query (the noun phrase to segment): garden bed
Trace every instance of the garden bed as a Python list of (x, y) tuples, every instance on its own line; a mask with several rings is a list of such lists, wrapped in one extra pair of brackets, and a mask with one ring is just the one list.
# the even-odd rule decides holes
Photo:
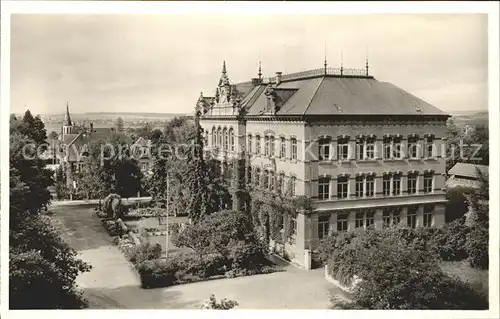
[[(168, 225), (161, 225), (156, 215), (152, 218), (145, 218), (141, 212), (140, 220), (115, 221), (106, 219), (98, 211), (96, 215), (101, 218), (104, 227), (113, 238), (113, 241), (128, 260), (134, 265), (140, 276), (142, 288), (155, 288), (201, 281), (270, 273), (277, 271), (275, 265), (265, 258), (264, 251), (255, 243), (238, 241), (229, 248), (228, 254), (224, 255), (220, 254), (216, 251), (211, 253), (192, 249), (187, 247), (176, 247), (173, 242), (178, 234), (186, 227), (191, 227), (182, 222), (188, 220), (184, 217), (173, 217)], [(166, 234), (168, 228), (169, 234), (168, 259), (161, 258), (166, 249)]]

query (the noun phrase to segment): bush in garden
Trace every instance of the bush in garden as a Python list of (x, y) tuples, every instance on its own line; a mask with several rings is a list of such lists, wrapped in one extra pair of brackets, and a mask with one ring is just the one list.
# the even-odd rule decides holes
[(445, 218), (447, 223), (459, 219), (463, 218), (467, 213), (469, 209), (466, 197), (466, 195), (473, 193), (475, 189), (468, 187), (454, 187), (447, 190), (446, 195), (447, 202), (445, 209)]
[(172, 259), (164, 260), (156, 259), (154, 260), (147, 260), (142, 262), (137, 265), (137, 270), (139, 274), (142, 288), (150, 288), (167, 287), (173, 285), (176, 281), (175, 273), (176, 273), (179, 267), (178, 263)]
[(228, 300), (225, 298), (217, 302), (215, 295), (211, 294), (210, 299), (200, 308), (204, 309), (229, 310), (234, 308), (234, 307), (239, 305), (237, 301), (232, 300)]
[(145, 242), (138, 246), (134, 246), (127, 257), (132, 264), (139, 264), (147, 260), (152, 260), (161, 258), (162, 249), (161, 245), (157, 243), (154, 245), (148, 242)]
[(260, 244), (255, 243), (251, 243), (247, 244), (240, 241), (239, 243), (232, 245), (230, 251), (229, 258), (231, 261), (231, 269), (238, 271), (243, 269), (248, 270), (257, 269), (266, 263), (265, 255), (265, 251), (264, 247)]
[(478, 222), (471, 230), (468, 234), (466, 244), (466, 248), (468, 255), (468, 260), (471, 266), (472, 267), (482, 269), (488, 269), (489, 265), (489, 238), (488, 227)]
[(468, 255), (466, 244), (468, 235), (470, 231), (470, 228), (464, 224), (464, 217), (444, 225), (444, 227), (438, 230), (432, 240), (432, 249), (436, 251), (442, 260), (447, 261), (460, 261), (466, 259)]
[[(382, 231), (367, 231), (357, 234), (339, 234), (322, 242), (321, 255), (328, 265), (332, 274), (344, 284), (350, 284), (354, 275), (358, 276), (361, 280), (354, 288), (352, 295), (352, 302), (336, 304), (337, 307), (352, 309), (486, 309), (488, 305), (485, 297), (475, 291), (468, 285), (446, 275), (440, 269), (435, 253), (425, 248), (421, 243), (423, 235), (416, 231), (408, 230), (389, 229)], [(430, 236), (431, 230), (423, 234)]]
[(218, 253), (228, 258), (231, 243), (242, 241), (246, 243), (256, 243), (257, 241), (250, 219), (245, 213), (236, 211), (221, 211), (205, 217), (197, 223), (188, 225), (177, 237), (174, 245), (180, 247), (182, 246), (191, 248), (200, 254), (213, 253)]
[(106, 230), (110, 236), (114, 237), (115, 236), (119, 236), (121, 232), (120, 226), (113, 220), (102, 220), (103, 225)]
[(185, 280), (188, 275), (195, 278), (204, 279), (216, 276), (224, 275), (229, 268), (230, 270), (231, 262), (222, 256), (213, 254), (203, 255), (199, 256), (191, 253), (186, 254), (180, 254), (175, 256), (179, 266), (179, 270), (176, 274), (177, 279), (181, 282)]

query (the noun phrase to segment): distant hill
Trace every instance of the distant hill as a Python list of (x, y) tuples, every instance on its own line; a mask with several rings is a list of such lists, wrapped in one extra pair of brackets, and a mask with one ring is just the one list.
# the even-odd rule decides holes
[(456, 125), (460, 126), (471, 125), (488, 125), (489, 121), (489, 114), (487, 110), (483, 110), (479, 111), (463, 111), (454, 113), (450, 112), (454, 121)]

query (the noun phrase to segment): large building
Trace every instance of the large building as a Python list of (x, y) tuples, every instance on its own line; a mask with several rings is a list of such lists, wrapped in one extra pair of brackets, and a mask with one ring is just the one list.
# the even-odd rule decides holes
[[(294, 240), (284, 246), (294, 262), (309, 267), (320, 240), (330, 233), (369, 227), (380, 228), (400, 223), (413, 227), (441, 227), (445, 221), (445, 160), (442, 150), (448, 115), (430, 104), (390, 83), (379, 81), (369, 74), (368, 63), (361, 69), (327, 68), (326, 61), (324, 68), (291, 74), (276, 73), (273, 77), (263, 78), (260, 66), (257, 77), (243, 83), (233, 83), (230, 79), (224, 62), (220, 79), (213, 97), (200, 96), (197, 107), (207, 146), (221, 163), (224, 172), (228, 169), (226, 163), (235, 159), (250, 167), (256, 179), (247, 181), (264, 188), (280, 191), (274, 185), (290, 185), (292, 196), (304, 195), (312, 199), (313, 211), (298, 213), (295, 221)], [(235, 195), (233, 207), (239, 210), (243, 205)], [(241, 185), (232, 190), (237, 194)]]

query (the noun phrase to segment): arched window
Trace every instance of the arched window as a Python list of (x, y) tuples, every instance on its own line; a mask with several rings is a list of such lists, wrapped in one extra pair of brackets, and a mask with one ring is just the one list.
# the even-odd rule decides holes
[(203, 146), (207, 146), (208, 144), (208, 139), (209, 133), (206, 129), (205, 131), (204, 142), (205, 145)]
[(235, 147), (234, 135), (234, 131), (233, 128), (230, 128), (229, 131), (229, 138), (230, 150), (233, 151), (234, 151)]
[(220, 148), (222, 145), (222, 131), (220, 127), (219, 126), (217, 133), (217, 146)]
[(261, 143), (260, 136), (258, 135), (256, 135), (256, 146), (255, 153), (258, 155), (262, 154), (261, 153)]
[(212, 147), (216, 146), (216, 142), (217, 144), (216, 140), (217, 138), (216, 134), (216, 130), (214, 126), (212, 129), (212, 145), (211, 145)]
[(227, 151), (228, 149), (228, 133), (227, 128), (224, 128), (223, 131), (223, 150)]

